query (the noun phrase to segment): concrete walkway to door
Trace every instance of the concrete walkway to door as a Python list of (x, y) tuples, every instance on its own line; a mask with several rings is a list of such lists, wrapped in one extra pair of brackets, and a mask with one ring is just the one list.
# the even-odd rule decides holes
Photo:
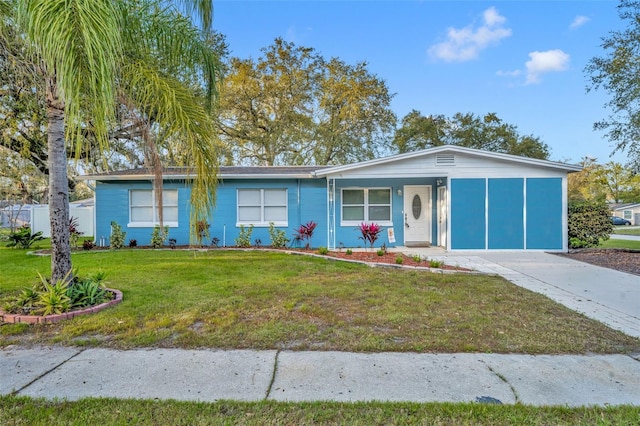
[(420, 254), (431, 259), (441, 260), (450, 265), (457, 265), (482, 272), (497, 274), (517, 285), (545, 295), (553, 300), (587, 316), (602, 322), (615, 329), (620, 330), (632, 336), (640, 338), (640, 276), (621, 272), (577, 261), (564, 257), (543, 252), (446, 252), (433, 249), (420, 249), (406, 248), (402, 251), (408, 254)]

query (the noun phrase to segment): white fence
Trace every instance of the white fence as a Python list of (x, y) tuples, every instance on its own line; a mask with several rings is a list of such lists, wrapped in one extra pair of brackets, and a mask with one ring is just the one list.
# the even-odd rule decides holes
[[(23, 206), (21, 210), (18, 221), (14, 215), (12, 219), (17, 227), (21, 226), (24, 224), (30, 224), (32, 233), (41, 232), (44, 237), (51, 237), (49, 214), (49, 205), (31, 205), (29, 206)], [(78, 231), (83, 233), (82, 236), (93, 236), (94, 230), (94, 206), (78, 206), (70, 205), (70, 217), (77, 218), (78, 227)], [(8, 220), (10, 212), (6, 211), (4, 215)], [(9, 226), (9, 224), (2, 223), (2, 226)]]
[[(78, 207), (71, 205), (69, 211), (70, 217), (78, 219), (78, 231), (82, 233), (82, 236), (93, 236), (94, 222), (94, 207)], [(34, 233), (39, 231), (43, 232), (43, 237), (50, 237), (51, 233), (50, 229), (49, 212), (49, 205), (40, 205), (38, 206), (33, 206), (32, 212), (31, 223), (32, 232)]]

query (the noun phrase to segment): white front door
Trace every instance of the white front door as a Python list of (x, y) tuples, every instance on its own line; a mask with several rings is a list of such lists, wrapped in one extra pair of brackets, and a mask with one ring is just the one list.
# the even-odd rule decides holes
[(431, 231), (432, 221), (431, 208), (432, 204), (431, 195), (431, 186), (408, 185), (404, 187), (404, 245), (408, 247), (411, 246), (429, 246), (431, 243)]
[(446, 187), (442, 186), (443, 187), (438, 187), (438, 245), (447, 248), (447, 193)]

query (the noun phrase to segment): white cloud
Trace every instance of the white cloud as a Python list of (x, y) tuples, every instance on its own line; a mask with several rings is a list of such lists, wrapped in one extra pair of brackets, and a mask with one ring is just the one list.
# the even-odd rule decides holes
[(500, 70), (496, 72), (497, 75), (503, 77), (517, 77), (521, 75), (522, 74), (522, 70), (504, 71)]
[(483, 12), (482, 19), (482, 24), (478, 28), (472, 24), (460, 29), (453, 28), (451, 27), (447, 29), (447, 39), (440, 43), (431, 46), (428, 50), (429, 55), (434, 58), (448, 62), (463, 62), (477, 58), (480, 52), (489, 46), (497, 43), (502, 39), (511, 36), (512, 32), (510, 28), (504, 28), (503, 25), (506, 21), (506, 18), (499, 14), (495, 8), (491, 7)]
[(569, 28), (573, 30), (578, 28), (590, 21), (590, 18), (586, 16), (580, 15), (581, 16), (576, 16), (573, 21), (570, 25)]
[(570, 59), (570, 55), (558, 49), (554, 50), (544, 51), (545, 52), (536, 51), (529, 53), (530, 60), (526, 62), (525, 66), (527, 71), (526, 84), (536, 84), (540, 82), (540, 76), (545, 73), (552, 72), (558, 72), (568, 70)]

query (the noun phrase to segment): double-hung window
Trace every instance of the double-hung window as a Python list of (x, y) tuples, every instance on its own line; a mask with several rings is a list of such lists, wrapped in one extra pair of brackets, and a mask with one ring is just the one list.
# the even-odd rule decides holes
[(374, 222), (381, 225), (391, 226), (391, 188), (346, 188), (342, 190), (342, 206), (341, 225), (345, 226), (358, 225), (363, 222)]
[(287, 188), (278, 188), (274, 189), (237, 189), (237, 225), (268, 226), (271, 222), (276, 226), (288, 226)]
[[(157, 206), (155, 190), (129, 190), (129, 227), (141, 227), (154, 226), (159, 224), (159, 212)], [(175, 189), (162, 190), (162, 202), (163, 224), (169, 226), (174, 227), (178, 226), (178, 191)]]

